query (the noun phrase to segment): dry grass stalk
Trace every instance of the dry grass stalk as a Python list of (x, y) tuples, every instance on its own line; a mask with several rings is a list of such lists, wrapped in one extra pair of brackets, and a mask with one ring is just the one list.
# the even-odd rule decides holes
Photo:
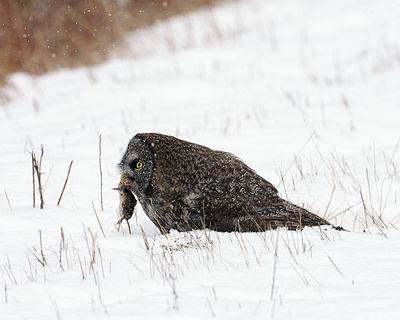
[(43, 248), (42, 235), (41, 230), (39, 230), (39, 234), (40, 246), (40, 252), (42, 260), (42, 262), (43, 266), (47, 265), (47, 263), (44, 253)]
[(10, 200), (7, 193), (5, 189), (4, 188), (4, 192), (8, 205), (11, 212), (13, 211)]
[(43, 146), (41, 146), (41, 151), (39, 159), (37, 158), (35, 153), (31, 151), (32, 169), (32, 174), (33, 196), (33, 207), (35, 207), (36, 198), (35, 187), (35, 179), (37, 180), (40, 199), (40, 209), (44, 209), (44, 201), (42, 183), (42, 172), (41, 167), (42, 169), (42, 163), (44, 152)]
[(338, 272), (343, 279), (344, 276), (343, 274), (336, 264), (330, 257), (328, 254), (328, 258), (332, 264)]
[(71, 161), (69, 167), (66, 179), (65, 180), (61, 193), (57, 203), (57, 206), (59, 206), (65, 190), (69, 177), (71, 169), (73, 162), (74, 161)]
[(101, 133), (99, 136), (99, 154), (98, 158), (99, 164), (100, 184), (100, 196), (101, 210), (104, 211), (103, 200), (103, 181), (102, 164), (101, 158), (102, 154), (102, 144)]
[(100, 227), (102, 233), (105, 238), (106, 236), (101, 223), (98, 216), (96, 209), (93, 202), (92, 201), (92, 206), (97, 220)]
[(145, 247), (148, 252), (150, 248), (147, 236), (142, 227), (140, 225), (141, 233), (145, 246)]
[(35, 178), (35, 170), (34, 166), (35, 162), (35, 157), (33, 152), (31, 152), (31, 158), (32, 176), (32, 185), (33, 207), (34, 209), (36, 206), (36, 195)]

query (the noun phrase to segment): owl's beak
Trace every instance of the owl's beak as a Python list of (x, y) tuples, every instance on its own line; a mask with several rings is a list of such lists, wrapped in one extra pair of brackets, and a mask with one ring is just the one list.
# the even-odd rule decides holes
[(128, 189), (131, 189), (133, 184), (133, 179), (126, 177), (125, 177), (122, 179), (121, 177), (121, 181), (124, 187)]
[(118, 185), (118, 187), (112, 188), (112, 190), (121, 191), (123, 191), (125, 189), (131, 189), (133, 183), (133, 179), (129, 178), (124, 177), (126, 176), (121, 176), (120, 181)]

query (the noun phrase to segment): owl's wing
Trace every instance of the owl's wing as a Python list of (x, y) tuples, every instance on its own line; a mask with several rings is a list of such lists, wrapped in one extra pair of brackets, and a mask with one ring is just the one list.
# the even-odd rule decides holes
[(282, 227), (286, 227), (289, 229), (298, 229), (307, 226), (330, 225), (326, 220), (316, 215), (273, 194), (267, 199), (261, 200), (252, 198), (251, 196), (238, 193), (226, 193), (224, 194), (214, 193), (207, 196), (204, 200), (204, 208), (205, 226), (211, 229), (230, 232), (233, 231), (241, 231), (245, 232), (256, 231), (260, 231)]
[(216, 151), (220, 158), (225, 160), (224, 161), (229, 158), (229, 162), (233, 160), (236, 164), (231, 166), (228, 164), (225, 169), (227, 170), (226, 174), (229, 176), (231, 172), (231, 168), (237, 166), (242, 168), (247, 173), (245, 174), (250, 174), (251, 177), (257, 176), (259, 180), (258, 179), (257, 183), (262, 183), (264, 188), (268, 188), (270, 192), (276, 193), (277, 195), (278, 191), (277, 189), (274, 185), (257, 174), (257, 172), (247, 165), (238, 157), (235, 154), (223, 151)]

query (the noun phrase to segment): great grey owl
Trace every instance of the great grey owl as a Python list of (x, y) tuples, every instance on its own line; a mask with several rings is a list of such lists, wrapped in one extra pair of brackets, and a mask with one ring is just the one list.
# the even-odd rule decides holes
[(331, 225), (326, 220), (280, 197), (276, 188), (235, 156), (227, 152), (215, 151), (204, 146), (184, 141), (174, 137), (155, 133), (139, 133), (131, 139), (119, 165), (121, 176), (119, 188), (122, 198), (123, 218), (130, 219), (136, 202), (135, 195), (139, 200), (146, 214), (163, 234), (172, 229), (184, 231), (207, 228), (224, 232), (237, 231), (261, 231), (281, 227), (295, 229), (308, 226)]

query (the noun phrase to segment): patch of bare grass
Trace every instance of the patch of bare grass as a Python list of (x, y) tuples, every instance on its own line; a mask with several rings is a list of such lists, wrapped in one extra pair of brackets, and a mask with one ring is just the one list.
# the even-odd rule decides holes
[(5, 0), (0, 2), (0, 85), (5, 84), (8, 75), (15, 72), (27, 72), (33, 74), (38, 74), (59, 68), (94, 64), (104, 60), (118, 47), (123, 45), (123, 36), (129, 31), (144, 27), (157, 21), (190, 11), (203, 6), (211, 6), (225, 0), (151, 0), (136, 1), (132, 0), (119, 1), (115, 0), (69, 0), (65, 1), (57, 0)]

